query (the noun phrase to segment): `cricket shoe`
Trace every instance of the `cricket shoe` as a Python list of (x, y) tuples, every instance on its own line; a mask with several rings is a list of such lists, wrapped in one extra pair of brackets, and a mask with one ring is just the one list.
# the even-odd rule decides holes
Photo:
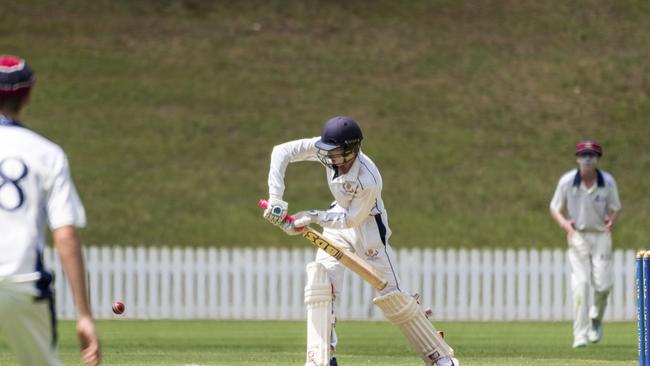
[(444, 357), (436, 361), (436, 366), (459, 366), (460, 364), (458, 360), (456, 358), (452, 357)]
[(596, 343), (600, 341), (602, 337), (602, 323), (600, 320), (596, 319), (592, 319), (592, 324), (587, 336), (589, 342), (594, 343)]
[(587, 346), (587, 341), (584, 339), (578, 339), (576, 340), (575, 340), (572, 347), (575, 349), (578, 348), (582, 348)]
[[(329, 366), (338, 366), (337, 361), (335, 357), (333, 357), (330, 359)], [(308, 361), (305, 365), (306, 366), (318, 366), (318, 364), (312, 361)]]

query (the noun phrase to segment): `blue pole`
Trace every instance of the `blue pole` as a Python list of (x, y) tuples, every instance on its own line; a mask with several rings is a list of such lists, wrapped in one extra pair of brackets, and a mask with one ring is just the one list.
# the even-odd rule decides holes
[(643, 264), (644, 251), (639, 251), (636, 256), (636, 284), (635, 282), (636, 290), (638, 337), (638, 348), (639, 366), (646, 366), (645, 359), (645, 336), (644, 297)]
[(650, 305), (650, 251), (646, 251), (643, 257), (643, 327), (645, 331), (643, 333), (643, 346), (645, 365), (643, 366), (650, 366), (650, 348), (648, 344), (648, 329), (650, 329), (650, 315), (648, 312), (648, 305)]

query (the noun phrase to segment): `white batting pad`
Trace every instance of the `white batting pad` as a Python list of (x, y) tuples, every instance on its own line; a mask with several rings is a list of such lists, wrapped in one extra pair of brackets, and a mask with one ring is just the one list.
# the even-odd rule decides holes
[(386, 318), (393, 324), (399, 327), (411, 345), (420, 355), (427, 365), (432, 365), (439, 359), (444, 356), (453, 356), (453, 349), (445, 342), (425, 315), (425, 312), (421, 310), (416, 301), (412, 296), (396, 291), (373, 299), (373, 302), (382, 309)]
[(307, 307), (307, 364), (321, 366), (329, 366), (330, 356), (330, 340), (332, 328), (332, 286), (324, 266), (315, 262), (311, 262), (306, 266), (307, 278), (307, 284), (305, 288), (304, 301)]

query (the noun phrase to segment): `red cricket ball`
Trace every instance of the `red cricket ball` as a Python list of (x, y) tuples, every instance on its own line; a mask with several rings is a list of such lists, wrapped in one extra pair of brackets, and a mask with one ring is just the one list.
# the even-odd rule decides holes
[(116, 314), (122, 314), (125, 310), (125, 306), (123, 302), (121, 301), (117, 301), (112, 304), (112, 311)]

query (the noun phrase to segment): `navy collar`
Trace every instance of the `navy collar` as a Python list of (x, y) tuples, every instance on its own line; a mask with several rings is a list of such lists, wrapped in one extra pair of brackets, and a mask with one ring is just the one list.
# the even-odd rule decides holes
[[(597, 183), (598, 187), (604, 187), (605, 185), (604, 178), (602, 173), (600, 170), (596, 169), (597, 179)], [(580, 186), (581, 182), (580, 170), (578, 169), (574, 177), (573, 184), (574, 187), (578, 187)]]
[(2, 114), (0, 114), (0, 126), (9, 126), (20, 127), (24, 127), (20, 122), (7, 117)]

